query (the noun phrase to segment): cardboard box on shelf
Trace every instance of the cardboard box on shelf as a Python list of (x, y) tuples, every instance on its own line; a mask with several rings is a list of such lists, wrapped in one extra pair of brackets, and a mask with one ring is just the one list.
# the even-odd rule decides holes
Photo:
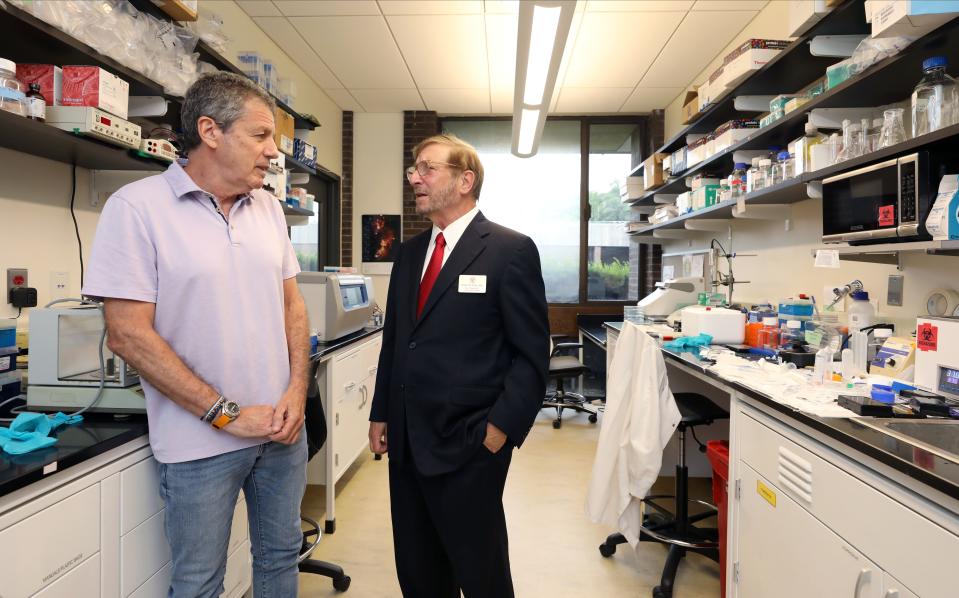
[(686, 90), (683, 102), (682, 115), (682, 124), (689, 124), (697, 115), (699, 111), (699, 105), (698, 92), (699, 86), (693, 85)]
[(798, 36), (803, 34), (822, 18), (826, 14), (831, 10), (834, 3), (823, 0), (792, 0), (789, 4), (789, 10), (788, 27), (791, 36)]
[(719, 184), (703, 185), (690, 192), (690, 197), (691, 207), (693, 211), (704, 209), (713, 205), (717, 202), (717, 195), (719, 188)]
[(62, 95), (62, 69), (56, 65), (48, 64), (27, 64), (17, 63), (16, 78), (21, 81), (28, 90), (31, 83), (39, 83), (41, 92), (48, 106), (61, 105)]
[(61, 106), (89, 106), (99, 108), (123, 119), (128, 119), (129, 83), (115, 75), (95, 66), (63, 66), (62, 71), (62, 93)]
[(871, 37), (890, 37), (906, 35), (918, 37), (930, 32), (959, 15), (959, 4), (954, 0), (871, 0), (868, 11), (871, 16)]
[(761, 68), (793, 42), (786, 40), (755, 39), (749, 39), (724, 58), (723, 74), (720, 83), (725, 88), (733, 88), (749, 77), (752, 73)]
[(697, 90), (697, 101), (700, 113), (712, 104), (726, 91), (727, 87), (724, 82), (724, 66), (719, 66), (710, 76)]
[(671, 174), (676, 175), (683, 172), (688, 168), (687, 161), (687, 153), (688, 151), (686, 145), (671, 154), (670, 161)]
[(281, 108), (277, 107), (275, 114), (275, 127), (274, 140), (279, 150), (284, 153), (292, 156), (294, 152), (294, 117)]
[(700, 139), (692, 143), (687, 146), (687, 169), (691, 168), (706, 159), (706, 145), (709, 139), (705, 136)]
[(664, 183), (664, 179), (662, 163), (667, 154), (663, 153), (654, 153), (644, 161), (643, 165), (644, 183), (644, 189), (648, 190), (659, 186)]
[(626, 183), (626, 191), (628, 199), (635, 199), (642, 195), (645, 190), (644, 177), (640, 176), (628, 176)]

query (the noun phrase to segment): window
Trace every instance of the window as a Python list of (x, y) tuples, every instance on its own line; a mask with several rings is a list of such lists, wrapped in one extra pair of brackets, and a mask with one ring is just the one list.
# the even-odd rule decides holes
[(533, 158), (517, 158), (510, 153), (512, 124), (510, 119), (445, 119), (443, 125), (444, 131), (454, 134), (475, 146), (486, 171), (479, 206), (488, 219), (530, 236), (539, 248), (548, 302), (577, 304), (588, 302), (636, 300), (637, 289), (629, 281), (637, 247), (625, 233), (625, 223), (629, 218), (629, 208), (621, 202), (620, 193), (632, 164), (639, 161), (640, 127), (638, 122), (608, 122), (604, 119), (557, 118), (547, 120), (538, 152)]
[(324, 266), (336, 266), (340, 264), (340, 211), (339, 207), (340, 183), (339, 177), (319, 167), (317, 174), (309, 177), (306, 182), (297, 184), (306, 188), (307, 192), (314, 195), (314, 213), (305, 224), (287, 228), (301, 269), (305, 271), (321, 271)]

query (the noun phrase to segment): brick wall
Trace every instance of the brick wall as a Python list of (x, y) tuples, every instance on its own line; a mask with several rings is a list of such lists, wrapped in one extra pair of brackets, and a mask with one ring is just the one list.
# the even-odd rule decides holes
[[(413, 160), (411, 153), (414, 147), (423, 140), (440, 132), (438, 114), (432, 111), (404, 111), (403, 160), (404, 167), (411, 164)], [(431, 227), (431, 222), (426, 218), (417, 214), (415, 210), (415, 198), (404, 172), (397, 175), (403, 177), (403, 231), (402, 240), (407, 240), (419, 233)]]
[(353, 266), (353, 165), (354, 133), (353, 129), (354, 115), (352, 111), (343, 111), (342, 122), (342, 167), (341, 190), (341, 224), (340, 228), (341, 250), (341, 257), (340, 264), (344, 266)]

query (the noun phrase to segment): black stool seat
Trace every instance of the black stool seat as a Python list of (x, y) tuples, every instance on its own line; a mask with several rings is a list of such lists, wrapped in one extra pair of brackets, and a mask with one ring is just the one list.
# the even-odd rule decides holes
[(675, 393), (674, 397), (678, 408), (682, 416), (679, 426), (684, 428), (700, 425), (711, 425), (715, 420), (728, 419), (730, 414), (702, 395), (695, 393)]
[(550, 358), (548, 373), (550, 377), (575, 377), (587, 372), (589, 368), (584, 365), (575, 356), (564, 356), (555, 356)]
[(566, 338), (562, 335), (551, 335), (554, 345), (550, 355), (548, 374), (549, 379), (555, 380), (556, 386), (555, 392), (550, 393), (544, 398), (543, 407), (556, 408), (556, 418), (553, 422), (554, 429), (559, 429), (562, 424), (562, 415), (564, 410), (586, 413), (590, 423), (597, 423), (599, 407), (591, 404), (583, 395), (565, 389), (564, 381), (575, 379), (591, 370), (575, 356), (567, 353), (582, 348), (582, 344), (570, 342), (559, 342)]

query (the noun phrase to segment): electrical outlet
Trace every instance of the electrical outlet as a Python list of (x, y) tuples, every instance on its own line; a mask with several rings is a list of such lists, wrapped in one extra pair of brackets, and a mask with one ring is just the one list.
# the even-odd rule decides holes
[(25, 268), (7, 268), (7, 282), (5, 296), (5, 303), (10, 303), (10, 292), (15, 288), (24, 287), (28, 286), (28, 270)]
[(887, 298), (886, 305), (893, 306), (903, 306), (904, 279), (904, 275), (889, 275), (888, 279)]
[(50, 299), (55, 300), (67, 298), (69, 290), (69, 272), (51, 272), (50, 289)]

